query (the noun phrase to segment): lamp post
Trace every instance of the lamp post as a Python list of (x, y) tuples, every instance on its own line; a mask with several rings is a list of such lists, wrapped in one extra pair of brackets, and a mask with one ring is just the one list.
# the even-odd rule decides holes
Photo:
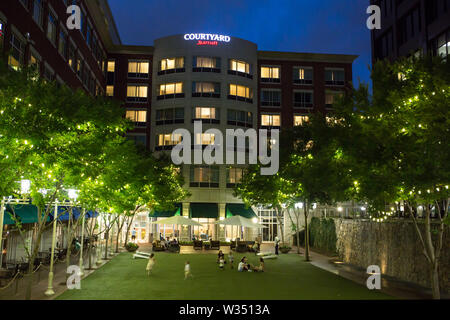
[(51, 255), (50, 268), (48, 280), (48, 287), (45, 293), (46, 296), (51, 296), (55, 294), (55, 293), (53, 289), (53, 282), (54, 274), (53, 270), (54, 262), (54, 254), (56, 238), (57, 215), (58, 211), (58, 202), (56, 199), (55, 202), (53, 228), (52, 240)]
[(4, 218), (5, 202), (5, 198), (3, 197), (1, 201), (0, 210), (0, 269), (2, 268), (3, 262), (3, 228)]

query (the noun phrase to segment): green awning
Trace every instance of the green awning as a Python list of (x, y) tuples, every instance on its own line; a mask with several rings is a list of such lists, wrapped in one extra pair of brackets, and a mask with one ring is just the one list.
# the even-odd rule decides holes
[(226, 204), (226, 217), (228, 218), (232, 216), (237, 216), (237, 215), (241, 216), (245, 218), (251, 219), (257, 216), (251, 207), (246, 208), (245, 204)]
[(217, 203), (190, 203), (190, 217), (193, 218), (213, 218), (217, 219), (219, 215)]
[[(14, 225), (15, 221), (11, 217), (15, 214), (19, 221), (23, 224), (38, 223), (38, 210), (36, 206), (30, 204), (28, 205), (14, 205), (14, 211), (12, 205), (7, 205), (4, 216), (4, 225)], [(50, 217), (48, 217), (46, 222), (50, 222)], [(44, 212), (41, 213), (44, 215)]]
[(174, 216), (180, 216), (182, 212), (182, 204), (180, 203), (175, 205), (175, 209), (166, 211), (153, 210), (149, 215), (150, 218), (166, 218)]

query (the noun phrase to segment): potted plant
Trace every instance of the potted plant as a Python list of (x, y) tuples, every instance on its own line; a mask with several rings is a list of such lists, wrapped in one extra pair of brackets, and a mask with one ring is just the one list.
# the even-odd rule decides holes
[(139, 247), (138, 245), (132, 242), (130, 242), (126, 244), (125, 247), (128, 252), (135, 252)]
[(286, 245), (281, 245), (279, 248), (279, 249), (283, 254), (287, 254), (292, 248), (290, 246)]

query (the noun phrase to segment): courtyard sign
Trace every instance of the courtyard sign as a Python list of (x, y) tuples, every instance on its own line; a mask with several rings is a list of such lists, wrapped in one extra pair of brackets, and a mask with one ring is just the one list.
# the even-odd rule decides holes
[(184, 36), (184, 40), (188, 41), (192, 41), (197, 40), (197, 45), (201, 46), (202, 45), (212, 45), (217, 46), (219, 42), (223, 42), (227, 43), (231, 41), (231, 37), (222, 35), (214, 34), (205, 34), (201, 33), (197, 34), (191, 33), (193, 34), (185, 34)]

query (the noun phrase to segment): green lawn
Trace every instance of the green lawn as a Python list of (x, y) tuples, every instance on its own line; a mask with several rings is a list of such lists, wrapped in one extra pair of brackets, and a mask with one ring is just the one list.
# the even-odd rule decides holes
[[(237, 272), (236, 268), (237, 262), (241, 256), (235, 254), (235, 270), (230, 270), (227, 264), (224, 271), (218, 269), (215, 255), (185, 255), (161, 253), (156, 253), (156, 265), (151, 276), (147, 277), (145, 271), (147, 260), (139, 259), (134, 260), (130, 253), (122, 253), (100, 269), (82, 281), (80, 290), (68, 290), (57, 299), (78, 300), (114, 299), (137, 300), (208, 300), (233, 299), (261, 300), (278, 299), (284, 300), (301, 299), (391, 299), (387, 295), (369, 290), (365, 287), (313, 266), (303, 261), (302, 257), (295, 255), (282, 255), (276, 260), (266, 260), (266, 273)], [(186, 260), (190, 261), (193, 279), (184, 280), (184, 264)], [(249, 254), (249, 263), (256, 264), (258, 260), (256, 256)]]

